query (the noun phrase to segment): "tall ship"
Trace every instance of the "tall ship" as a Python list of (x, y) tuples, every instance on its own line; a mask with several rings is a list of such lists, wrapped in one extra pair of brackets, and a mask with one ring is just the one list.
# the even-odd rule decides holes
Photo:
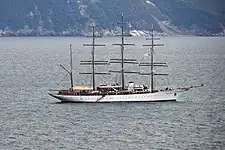
[[(83, 46), (92, 46), (92, 60), (88, 61), (81, 61), (79, 65), (91, 65), (93, 71), (85, 73), (79, 73), (82, 75), (91, 75), (92, 81), (92, 86), (74, 86), (73, 81), (73, 70), (72, 45), (70, 45), (70, 69), (66, 69), (64, 66), (60, 65), (70, 76), (71, 85), (69, 89), (65, 89), (54, 91), (49, 91), (49, 95), (61, 101), (61, 102), (92, 103), (117, 102), (155, 102), (172, 101), (176, 101), (178, 96), (182, 92), (187, 91), (192, 88), (200, 86), (194, 86), (174, 89), (172, 88), (156, 89), (154, 86), (154, 76), (166, 76), (169, 74), (157, 73), (154, 72), (154, 67), (167, 67), (166, 63), (154, 62), (154, 48), (157, 46), (163, 46), (163, 44), (155, 44), (154, 41), (159, 38), (154, 38), (154, 31), (152, 26), (151, 40), (151, 45), (142, 45), (148, 47), (151, 53), (147, 56), (151, 58), (149, 62), (138, 62), (134, 59), (128, 59), (124, 58), (124, 50), (125, 46), (133, 45), (135, 44), (126, 44), (124, 38), (124, 19), (122, 14), (122, 19), (120, 23), (122, 32), (121, 39), (121, 43), (117, 44), (112, 44), (120, 46), (121, 50), (120, 58), (114, 59), (110, 59), (110, 61), (99, 61), (95, 60), (95, 46), (106, 46), (102, 44), (95, 44), (95, 38), (99, 37), (95, 33), (95, 26), (92, 26), (92, 44), (84, 44)], [(113, 73), (119, 73), (121, 76), (121, 84), (115, 83), (109, 85), (104, 85), (96, 86), (96, 75), (110, 75)], [(149, 82), (144, 85), (139, 85), (134, 82), (129, 82), (128, 85), (125, 85), (125, 75), (126, 73), (149, 77)], [(102, 72), (96, 72), (95, 69), (96, 65), (112, 64), (113, 63), (121, 64), (121, 67), (116, 70), (110, 70), (104, 73)], [(142, 66), (148, 66), (151, 70), (148, 72), (142, 72), (125, 70), (123, 65), (128, 64), (136, 64), (141, 67)]]

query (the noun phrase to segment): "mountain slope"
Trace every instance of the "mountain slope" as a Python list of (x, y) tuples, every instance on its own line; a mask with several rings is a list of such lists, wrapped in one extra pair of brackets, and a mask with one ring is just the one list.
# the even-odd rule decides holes
[(152, 23), (154, 25), (157, 32), (163, 32), (170, 35), (183, 34), (195, 34), (208, 35), (222, 33), (222, 26), (225, 25), (225, 2), (222, 0), (214, 0), (213, 2), (210, 0), (144, 0), (23, 0), (17, 1), (5, 0), (0, 2), (0, 35), (35, 35), (85, 35), (90, 33), (90, 26), (94, 23), (97, 27), (99, 33), (106, 35), (114, 35), (120, 31), (116, 22), (120, 20), (122, 11), (123, 12), (127, 23), (126, 28), (126, 32), (131, 32), (132, 30), (139, 31), (144, 31), (140, 33), (147, 33), (150, 31)]

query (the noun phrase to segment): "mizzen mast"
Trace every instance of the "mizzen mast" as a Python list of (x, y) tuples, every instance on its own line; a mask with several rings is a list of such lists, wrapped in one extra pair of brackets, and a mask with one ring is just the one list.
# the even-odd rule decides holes
[(67, 69), (61, 64), (59, 65), (70, 75), (71, 85), (71, 91), (73, 91), (73, 71), (72, 73), (73, 67), (73, 63), (72, 59), (73, 61), (72, 52), (72, 46), (70, 43), (70, 71)]

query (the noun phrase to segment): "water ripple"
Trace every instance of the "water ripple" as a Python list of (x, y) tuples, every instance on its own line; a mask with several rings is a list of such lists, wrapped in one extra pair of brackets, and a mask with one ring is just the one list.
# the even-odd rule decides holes
[[(88, 49), (82, 49), (82, 45), (87, 39), (77, 37), (76, 41), (72, 38), (23, 38), (16, 44), (11, 44), (15, 38), (1, 38), (0, 45), (0, 66), (1, 70), (0, 75), (1, 99), (0, 104), (0, 149), (88, 149), (92, 150), (105, 149), (121, 149), (125, 150), (136, 149), (166, 149), (170, 150), (191, 149), (223, 149), (225, 145), (225, 95), (224, 91), (225, 87), (225, 50), (224, 38), (188, 37), (171, 38), (163, 38), (162, 42), (166, 45), (165, 49), (158, 49), (156, 52), (156, 59), (160, 61), (167, 61), (170, 67), (160, 71), (172, 74), (169, 78), (171, 86), (187, 86), (197, 84), (206, 83), (205, 87), (193, 90), (180, 96), (177, 102), (165, 103), (120, 103), (98, 104), (63, 104), (59, 103), (54, 99), (47, 95), (47, 90), (56, 87), (65, 74), (57, 65), (60, 63), (67, 64), (69, 59), (68, 46), (71, 42), (74, 46), (74, 57), (75, 83), (84, 83), (89, 84), (87, 77), (79, 77), (77, 73), (83, 69), (76, 65), (81, 58), (86, 60), (90, 50)], [(127, 56), (134, 56), (141, 60), (146, 59), (142, 56), (149, 50), (141, 47), (141, 45), (146, 43), (143, 38), (134, 38), (129, 40), (139, 43), (132, 49), (126, 49)], [(98, 50), (98, 59), (107, 59), (112, 56), (118, 56), (119, 50), (111, 46), (106, 48)], [(103, 38), (103, 43), (111, 45), (111, 41), (118, 39), (114, 38)], [(128, 76), (130, 78), (136, 79), (140, 83), (148, 78)], [(69, 84), (69, 77), (64, 79), (62, 84)], [(103, 79), (109, 81), (114, 81), (116, 77)], [(108, 56), (103, 54), (110, 49)], [(165, 84), (160, 80), (158, 84)]]

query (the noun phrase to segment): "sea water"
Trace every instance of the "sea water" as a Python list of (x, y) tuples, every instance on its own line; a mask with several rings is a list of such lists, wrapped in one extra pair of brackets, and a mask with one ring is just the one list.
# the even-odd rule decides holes
[[(84, 43), (90, 43), (93, 41), (88, 38), (66, 37), (5, 37), (0, 39), (0, 149), (91, 149), (95, 150), (104, 149), (121, 149), (125, 150), (136, 149), (223, 149), (225, 145), (225, 37), (163, 37), (156, 43), (163, 43), (164, 47), (155, 48), (154, 55), (155, 62), (166, 62), (169, 68), (155, 68), (154, 71), (160, 73), (168, 73), (169, 77), (156, 77), (154, 83), (155, 87), (183, 87), (187, 86), (205, 84), (205, 87), (193, 89), (179, 96), (177, 102), (141, 103), (131, 103), (83, 104), (58, 103), (58, 100), (51, 97), (47, 93), (49, 89), (69, 88), (70, 79), (66, 72), (58, 65), (62, 63), (68, 70), (70, 66), (69, 45), (72, 44), (73, 52), (73, 63), (74, 83), (77, 85), (91, 85), (91, 76), (80, 75), (79, 72), (91, 72), (91, 66), (80, 66), (80, 60), (91, 60), (91, 47), (83, 47)], [(151, 44), (150, 41), (146, 41), (144, 37), (130, 37), (125, 40), (128, 43), (135, 43), (135, 46), (126, 46), (124, 53), (125, 57), (135, 59), (140, 62), (145, 62), (150, 60), (147, 56), (150, 48), (141, 46), (144, 44)], [(119, 37), (108, 37), (96, 40), (96, 44), (105, 44), (105, 47), (95, 47), (96, 60), (109, 60), (112, 58), (120, 58), (120, 47), (111, 45), (120, 42)], [(117, 82), (120, 83), (120, 75), (116, 74), (109, 76), (96, 76), (97, 84), (109, 84)], [(150, 79), (146, 76), (138, 76), (134, 74), (126, 74), (126, 84), (130, 81), (140, 84), (148, 84)], [(120, 64), (114, 64), (105, 66), (96, 66), (96, 72), (107, 72), (110, 70), (120, 70)], [(140, 67), (137, 65), (125, 64), (125, 70), (132, 71), (149, 72), (149, 67)]]

